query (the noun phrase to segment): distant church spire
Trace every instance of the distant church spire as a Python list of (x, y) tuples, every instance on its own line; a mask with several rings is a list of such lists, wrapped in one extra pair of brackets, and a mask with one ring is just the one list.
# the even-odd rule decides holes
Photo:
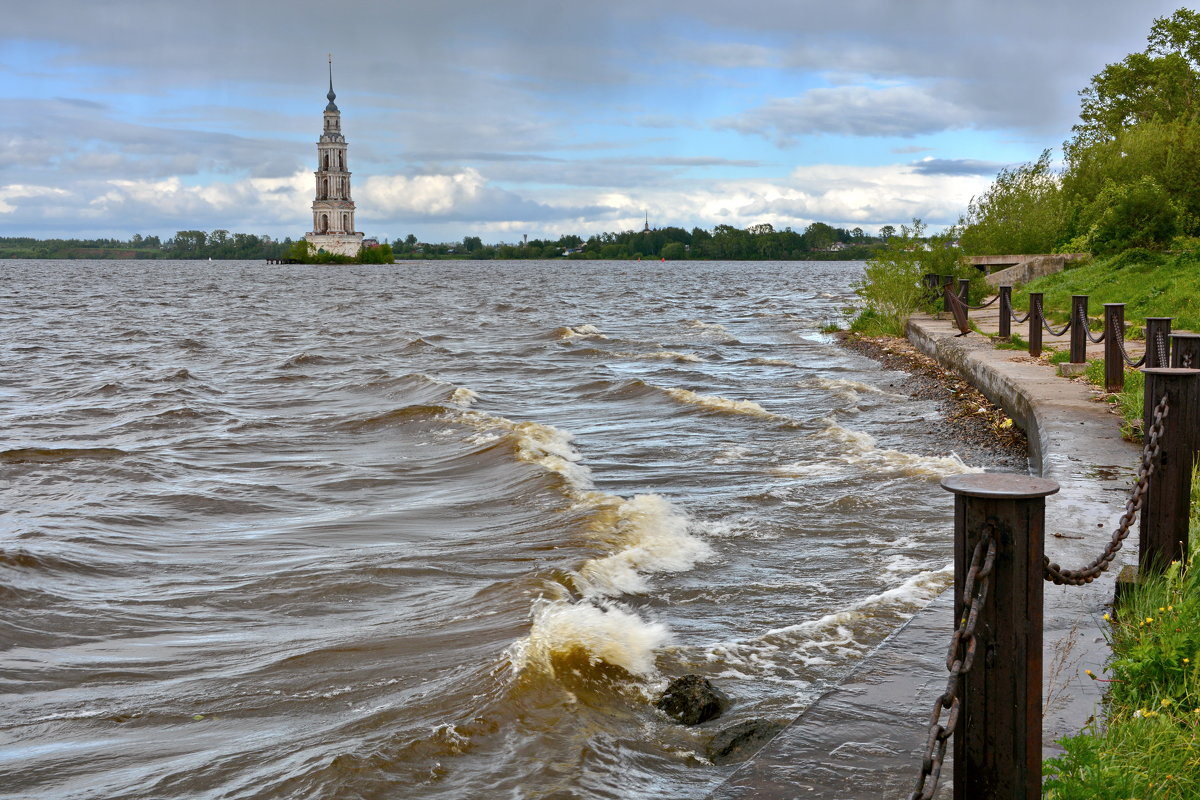
[(648, 221), (648, 210), (645, 213), (645, 224), (643, 232), (650, 232), (650, 229)]

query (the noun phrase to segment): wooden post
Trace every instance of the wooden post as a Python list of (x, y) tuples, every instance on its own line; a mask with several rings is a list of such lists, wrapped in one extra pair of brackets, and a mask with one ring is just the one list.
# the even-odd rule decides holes
[(1172, 342), (1170, 360), (1170, 366), (1177, 368), (1188, 368), (1195, 369), (1200, 368), (1200, 334), (1192, 333), (1174, 333), (1170, 336)]
[(1105, 391), (1110, 392), (1119, 392), (1123, 390), (1124, 383), (1125, 363), (1119, 346), (1124, 337), (1124, 303), (1105, 303), (1104, 308), (1104, 337)]
[(1011, 330), (1012, 308), (1011, 293), (1012, 289), (1011, 285), (1003, 285), (999, 287), (999, 336), (1007, 340), (1011, 338)]
[[(974, 547), (989, 525), (995, 530), (997, 553), (987, 592), (976, 627), (976, 656), (971, 670), (959, 678), (957, 690), (961, 705), (954, 745), (954, 800), (1034, 800), (1041, 797), (1042, 749), (1043, 557), (1045, 497), (1060, 490), (1055, 481), (1013, 474), (981, 473), (946, 477), (940, 484), (955, 495), (955, 587), (963, 587)], [(956, 593), (955, 623), (971, 610)]]
[(1162, 397), (1167, 395), (1169, 406), (1160, 441), (1161, 450), (1143, 502), (1140, 525), (1139, 574), (1161, 570), (1174, 560), (1186, 560), (1188, 553), (1189, 508), (1193, 465), (1200, 440), (1200, 369), (1144, 368), (1145, 380), (1144, 431), (1149, 434), (1154, 410)]
[(929, 301), (934, 302), (938, 299), (939, 295), (940, 276), (936, 273), (925, 273), (923, 277), (923, 283), (926, 288)]
[(1073, 364), (1081, 364), (1086, 362), (1087, 326), (1088, 296), (1084, 295), (1072, 295), (1069, 362)]
[(958, 278), (958, 294), (964, 305), (967, 305), (969, 301), (969, 290), (970, 280), (966, 278)]
[(1169, 363), (1168, 348), (1172, 317), (1146, 317), (1145, 322), (1146, 359), (1144, 367), (1149, 368), (1167, 367)]
[(952, 309), (945, 297), (946, 293), (954, 291), (953, 286), (954, 277), (951, 275), (941, 275), (941, 280), (943, 304), (944, 306), (943, 311), (951, 311)]
[(1040, 356), (1042, 349), (1043, 322), (1042, 313), (1043, 293), (1029, 293), (1030, 308), (1029, 319), (1029, 354), (1034, 357)]

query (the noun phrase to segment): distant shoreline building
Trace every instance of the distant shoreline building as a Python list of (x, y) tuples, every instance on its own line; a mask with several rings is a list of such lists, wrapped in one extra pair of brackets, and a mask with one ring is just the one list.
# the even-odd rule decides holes
[(340, 111), (334, 101), (336, 96), (332, 84), (332, 60), (330, 56), (328, 102), (323, 115), (323, 131), (317, 143), (318, 168), (315, 173), (316, 183), (315, 199), (312, 204), (313, 230), (305, 234), (305, 239), (318, 251), (353, 257), (358, 255), (362, 247), (364, 234), (355, 230), (355, 204), (351, 196), (350, 173), (347, 168), (347, 144), (341, 129)]

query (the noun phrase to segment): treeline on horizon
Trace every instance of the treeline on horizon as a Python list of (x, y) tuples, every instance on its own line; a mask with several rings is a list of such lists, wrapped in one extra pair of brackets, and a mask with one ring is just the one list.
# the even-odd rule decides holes
[[(865, 234), (861, 228), (847, 230), (816, 221), (800, 232), (791, 229), (777, 230), (770, 224), (758, 224), (742, 229), (720, 224), (713, 229), (668, 227), (594, 235), (586, 239), (572, 234), (555, 239), (534, 239), (517, 244), (484, 244), (479, 236), (467, 236), (460, 242), (432, 244), (421, 242), (412, 233), (391, 243), (396, 260), (443, 259), (545, 259), (554, 258), (628, 260), (644, 259), (767, 260), (862, 260), (872, 257), (896, 231), (892, 226), (882, 226), (879, 237)], [(296, 241), (289, 237), (282, 240), (218, 229), (209, 233), (197, 230), (179, 231), (171, 238), (136, 235), (126, 241), (114, 239), (39, 239), (24, 237), (0, 237), (0, 258), (49, 259), (233, 259), (244, 260), (288, 258)]]

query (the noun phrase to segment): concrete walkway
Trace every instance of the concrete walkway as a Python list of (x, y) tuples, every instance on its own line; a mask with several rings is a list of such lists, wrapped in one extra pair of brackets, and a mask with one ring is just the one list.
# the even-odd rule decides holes
[[(907, 798), (913, 787), (928, 732), (929, 714), (946, 681), (945, 656), (953, 626), (953, 599), (948, 590), (881, 645), (841, 684), (820, 698), (711, 795), (712, 800), (822, 798), (842, 800)], [(909, 322), (909, 340), (944, 365), (955, 369), (999, 406), (1029, 435), (1031, 473), (1058, 481), (1061, 491), (1047, 498), (1047, 555), (1065, 567), (1080, 568), (1100, 554), (1117, 526), (1141, 451), (1119, 437), (1119, 418), (1084, 383), (1057, 377), (1055, 368), (1015, 350), (997, 350), (978, 332), (959, 337), (951, 321), (918, 316)], [(1114, 593), (1116, 575), (1124, 564), (1136, 562), (1136, 529), (1106, 575), (1084, 588), (1045, 585), (1044, 728), (1045, 753), (1057, 752), (1056, 739), (1078, 732), (1098, 707), (1101, 686), (1085, 676), (1085, 668), (1100, 674), (1108, 654), (1101, 618)], [(970, 315), (984, 331), (998, 329), (996, 306)], [(949, 762), (938, 797), (950, 797)], [(1066, 347), (1066, 339), (1046, 338), (1046, 345)]]

